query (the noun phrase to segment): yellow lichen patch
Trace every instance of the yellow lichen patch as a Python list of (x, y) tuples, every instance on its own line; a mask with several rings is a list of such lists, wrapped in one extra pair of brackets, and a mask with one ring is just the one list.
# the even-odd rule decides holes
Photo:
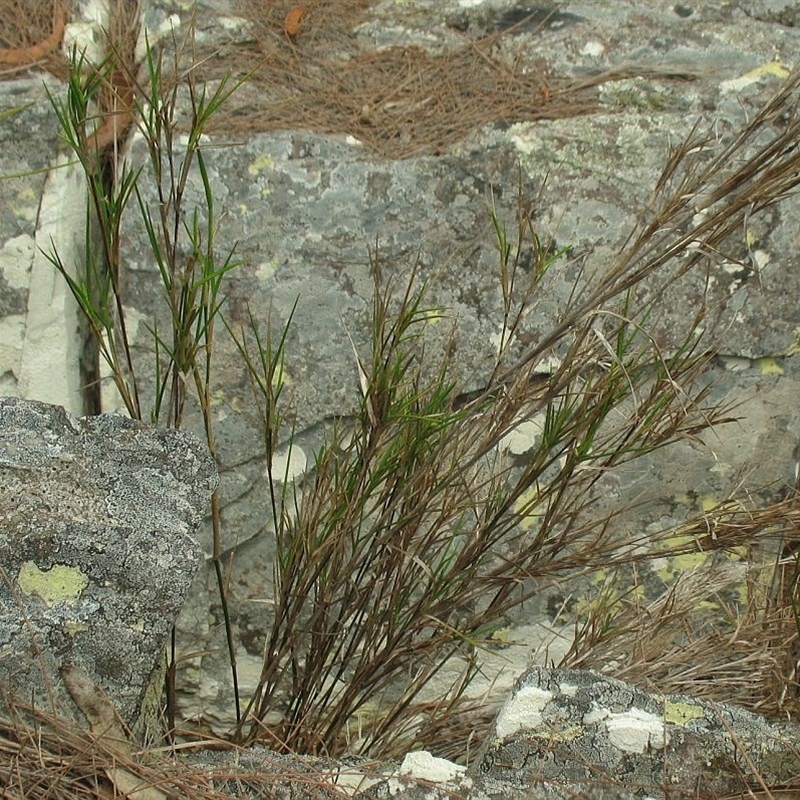
[(273, 387), (284, 386), (292, 386), (294, 382), (290, 376), (284, 371), (282, 364), (279, 363), (272, 376), (271, 383)]
[(536, 486), (532, 486), (523, 492), (515, 503), (515, 510), (519, 513), (524, 513), (524, 517), (520, 521), (520, 527), (524, 530), (530, 530), (538, 521), (544, 512), (544, 507), (540, 513), (536, 513), (538, 505), (536, 501), (539, 493)]
[(691, 720), (705, 717), (704, 712), (701, 707), (692, 703), (666, 700), (664, 706), (664, 718), (665, 722), (681, 726), (685, 726)]
[(74, 636), (87, 630), (88, 630), (88, 626), (84, 623), (76, 620), (70, 620), (65, 623), (64, 628), (68, 634)]
[(787, 355), (790, 356), (797, 355), (800, 351), (800, 326), (793, 328), (792, 334), (794, 338), (793, 342), (790, 345), (787, 350)]
[(491, 634), (489, 638), (493, 641), (504, 644), (509, 644), (515, 642), (513, 631), (510, 627), (504, 627), (494, 630)]
[(25, 562), (21, 567), (17, 580), (20, 590), (28, 596), (37, 595), (50, 607), (58, 603), (69, 603), (78, 599), (83, 591), (89, 584), (89, 580), (79, 568), (62, 565), (54, 565), (50, 570), (41, 570), (34, 562)]
[(581, 737), (585, 734), (585, 729), (579, 725), (574, 725), (562, 730), (548, 730), (545, 734), (531, 733), (531, 739), (546, 739), (547, 741), (568, 742)]
[(759, 66), (751, 70), (736, 78), (727, 80), (721, 82), (720, 87), (723, 92), (740, 91), (752, 84), (756, 83), (764, 77), (776, 77), (784, 80), (790, 73), (790, 69), (779, 61), (773, 60)]
[[(655, 565), (656, 573), (662, 581), (668, 582), (685, 571), (703, 565), (708, 555), (700, 551), (681, 554), (664, 556), (658, 559)], [(692, 537), (682, 536), (676, 536), (666, 540), (665, 545), (669, 548), (676, 548), (681, 547), (693, 541)]]
[(595, 571), (591, 573), (588, 579), (591, 584), (592, 585), (596, 586), (604, 584), (608, 580), (609, 576), (607, 570), (600, 568)]
[(783, 375), (785, 370), (778, 364), (774, 358), (764, 357), (758, 360), (760, 371), (762, 375)]
[(711, 495), (704, 495), (700, 500), (700, 504), (702, 511), (706, 512), (710, 511), (714, 509), (719, 505), (719, 501), (718, 501)]
[(218, 409), (228, 407), (233, 413), (242, 413), (242, 405), (240, 400), (237, 396), (227, 393), (222, 389), (217, 389), (212, 392), (210, 400), (211, 406)]
[(753, 78), (758, 79), (765, 76), (770, 76), (782, 78), (786, 78), (790, 73), (790, 69), (777, 60), (773, 60), (762, 65), (746, 73), (744, 77)]
[(248, 173), (253, 176), (257, 175), (266, 170), (270, 170), (274, 168), (274, 160), (268, 155), (264, 154), (256, 158), (248, 167)]

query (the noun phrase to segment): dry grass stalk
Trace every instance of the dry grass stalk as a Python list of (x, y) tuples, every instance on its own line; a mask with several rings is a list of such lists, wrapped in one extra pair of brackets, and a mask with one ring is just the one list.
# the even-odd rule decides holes
[[(415, 697), (453, 654), (467, 657), (467, 675), (441, 703), (442, 715), (455, 714), (475, 666), (475, 650), (501, 619), (556, 577), (689, 552), (723, 550), (779, 538), (800, 514), (797, 498), (758, 509), (731, 503), (691, 518), (678, 529), (630, 536), (615, 529), (619, 508), (599, 517), (594, 500), (606, 475), (619, 465), (731, 419), (730, 411), (708, 403), (702, 374), (710, 356), (695, 333), (710, 324), (717, 310), (701, 304), (672, 336), (669, 350), (659, 344), (654, 326), (662, 296), (689, 274), (709, 275), (749, 216), (787, 197), (800, 183), (798, 99), (800, 71), (795, 71), (781, 90), (731, 143), (720, 143), (696, 130), (672, 153), (639, 229), (609, 268), (580, 274), (568, 307), (545, 335), (521, 350), (516, 341), (530, 310), (528, 300), (545, 291), (555, 262), (538, 241), (529, 218), (520, 213), (518, 243), (511, 247), (497, 224), (506, 322), (503, 347), (485, 391), (459, 405), (445, 355), (438, 363), (425, 350), (424, 323), (440, 311), (424, 306), (424, 290), (385, 282), (377, 259), (372, 355), (361, 359), (363, 406), (355, 434), (334, 431), (330, 444), (317, 455), (314, 474), (297, 497), (282, 496), (283, 510), (277, 516), (276, 619), (265, 647), (263, 672), (251, 709), (251, 738), (270, 737), (304, 751), (338, 754), (349, 745), (343, 732), (358, 710), (379, 697), (385, 702), (366, 735), (365, 747), (380, 750), (412, 713)], [(498, 449), (523, 420), (542, 419), (540, 437), (517, 474), (505, 465)], [(775, 662), (744, 654), (726, 675), (769, 670)], [(665, 606), (649, 610), (667, 629), (678, 613)], [(534, 249), (533, 263), (523, 278), (519, 257), (526, 243)], [(260, 722), (281, 708), (284, 722), (268, 726)], [(559, 365), (542, 378), (542, 369), (556, 353)], [(270, 386), (273, 375), (263, 374), (259, 386)]]
[[(648, 604), (640, 600), (634, 590), (621, 599), (613, 586), (608, 586), (593, 603), (583, 624), (578, 627), (574, 644), (563, 662), (564, 666), (595, 669), (659, 693), (685, 694), (706, 699), (731, 702), (772, 717), (785, 715), (790, 706), (785, 702), (780, 708), (777, 702), (780, 695), (786, 693), (790, 676), (783, 671), (783, 657), (787, 649), (785, 613), (772, 613), (763, 605), (764, 591), (759, 592), (758, 577), (746, 578), (747, 563), (716, 565), (706, 564), (682, 575), (663, 595)], [(746, 585), (750, 590), (743, 606), (734, 599)], [(782, 687), (772, 686), (777, 677)]]
[[(232, 797), (250, 797), (269, 798), (286, 795), (287, 787), (303, 792), (305, 797), (329, 800), (348, 796), (337, 789), (329, 771), (320, 768), (317, 772), (311, 765), (301, 771), (254, 770), (222, 764), (218, 766), (195, 766), (178, 751), (136, 750), (126, 743), (121, 743), (116, 729), (109, 734), (104, 725), (91, 732), (70, 720), (44, 713), (25, 704), (5, 698), (8, 712), (0, 715), (0, 799), (5, 800), (107, 800), (111, 797), (129, 797), (138, 800), (228, 800)], [(207, 742), (206, 747), (214, 746), (232, 750), (232, 746), (222, 742)]]

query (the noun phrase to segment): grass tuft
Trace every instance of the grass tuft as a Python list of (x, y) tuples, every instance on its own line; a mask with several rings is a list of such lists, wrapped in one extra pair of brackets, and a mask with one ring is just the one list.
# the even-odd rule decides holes
[[(85, 174), (89, 193), (86, 260), (73, 268), (53, 252), (49, 258), (71, 287), (128, 414), (175, 427), (195, 424), (218, 456), (211, 399), (216, 380), (215, 343), (221, 318), (251, 378), (270, 478), (270, 507), (277, 548), (272, 604), (258, 685), (251, 697), (241, 697), (223, 551), (237, 531), (223, 529), (218, 495), (212, 499), (213, 557), (225, 622), (237, 742), (315, 754), (362, 753), (384, 757), (418, 746), (436, 750), (444, 731), (465, 736), (451, 745), (464, 753), (479, 727), (469, 689), (494, 631), (545, 587), (599, 571), (634, 570), (656, 558), (774, 546), (800, 522), (797, 498), (756, 506), (745, 495), (689, 518), (676, 528), (630, 534), (619, 521), (628, 509), (598, 504), (616, 469), (679, 441), (699, 441), (702, 433), (733, 420), (735, 410), (713, 402), (707, 375), (714, 356), (710, 334), (724, 310), (703, 294), (679, 327), (664, 335), (663, 300), (688, 278), (707, 285), (720, 256), (741, 264), (734, 246), (748, 220), (796, 192), (800, 177), (800, 71), (728, 142), (697, 126), (671, 153), (638, 225), (612, 263), (592, 265), (545, 246), (522, 195), (513, 233), (491, 209), (498, 254), (497, 288), (502, 317), (497, 355), (478, 392), (462, 395), (449, 359), (453, 341), (436, 348), (427, 327), (448, 317), (415, 266), (403, 277), (386, 277), (378, 248), (371, 255), (374, 288), (369, 352), (353, 352), (361, 400), (355, 424), (333, 423), (306, 479), (294, 484), (271, 472), (279, 443), (293, 440), (282, 390), (288, 325), (278, 335), (253, 313), (238, 331), (223, 318), (226, 280), (237, 265), (234, 252), (218, 253), (219, 212), (204, 154), (206, 130), (238, 85), (223, 79), (214, 90), (198, 82), (194, 66), (184, 70), (176, 41), (174, 63), (148, 42), (142, 64), (131, 63), (125, 41), (111, 37), (108, 60), (96, 65), (74, 52), (66, 100), (52, 99), (64, 138)], [(736, 573), (711, 561), (650, 603), (610, 586), (593, 601), (566, 661), (572, 665), (602, 664), (634, 680), (701, 694), (720, 677), (750, 706), (795, 714), (796, 667), (787, 666), (798, 636), (797, 561), (791, 550), (775, 568), (783, 583), (767, 596), (758, 588), (758, 561), (747, 556)], [(138, 374), (126, 318), (121, 241), (125, 209), (138, 213), (158, 276), (169, 328), (150, 325), (151, 374)], [(144, 169), (133, 169), (101, 132), (120, 107), (144, 139), (158, 203), (148, 207), (140, 190)], [(701, 597), (719, 595), (732, 632), (723, 634), (698, 626), (689, 613)], [(568, 272), (576, 275), (568, 302), (556, 319), (542, 319), (537, 304)], [(745, 605), (725, 604), (725, 592), (740, 578), (753, 581)], [(204, 198), (198, 207), (186, 201), (189, 174), (199, 176)], [(425, 692), (455, 664), (459, 671), (433, 702)], [(178, 724), (168, 703), (168, 729)]]

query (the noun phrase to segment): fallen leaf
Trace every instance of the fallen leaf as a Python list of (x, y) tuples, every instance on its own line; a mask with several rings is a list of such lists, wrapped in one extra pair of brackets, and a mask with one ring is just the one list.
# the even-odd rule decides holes
[(292, 8), (286, 15), (284, 23), (284, 29), (287, 36), (293, 39), (300, 33), (302, 22), (308, 10), (308, 6), (304, 5), (299, 5)]

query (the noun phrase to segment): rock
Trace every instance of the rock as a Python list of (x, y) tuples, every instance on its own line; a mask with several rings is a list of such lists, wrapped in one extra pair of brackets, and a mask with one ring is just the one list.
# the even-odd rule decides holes
[(650, 694), (622, 682), (589, 671), (534, 668), (522, 675), (494, 722), (492, 731), (469, 771), (470, 776), (487, 775), (516, 787), (547, 781), (571, 784), (580, 791), (588, 784), (602, 782), (621, 789), (658, 796), (668, 791), (670, 796), (720, 796), (742, 790), (743, 786), (776, 786), (792, 780), (797, 774), (797, 743), (800, 739), (799, 724), (771, 723), (764, 718), (731, 705), (713, 704), (687, 696)]
[(82, 413), (86, 348), (76, 307), (66, 284), (45, 255), (56, 249), (69, 267), (78, 262), (84, 241), (86, 180), (78, 168), (67, 166), (67, 155), (57, 158), (58, 124), (48, 96), (60, 97), (63, 87), (51, 76), (37, 76), (0, 83), (0, 173), (3, 189), (0, 193), (0, 393), (61, 404), (73, 412)]
[(190, 434), (175, 430), (153, 429), (117, 415), (76, 419), (61, 408), (7, 397), (0, 402), (0, 687), (43, 710), (82, 719), (60, 676), (62, 671), (79, 670), (103, 692), (129, 728), (144, 733), (160, 700), (160, 677), (166, 640), (203, 555), (193, 536), (218, 480), (215, 465), (202, 444)]
[[(269, 102), (276, 73), (266, 71), (266, 84), (253, 77), (221, 112), (221, 124), (208, 140), (207, 161), (221, 223), (219, 252), (233, 247), (246, 264), (230, 273), (223, 312), (235, 327), (245, 321), (248, 303), (260, 322), (284, 323), (298, 295), (300, 300), (286, 347), (287, 407), (296, 423), (296, 441), (311, 462), (326, 418), (351, 415), (360, 398), (350, 336), (363, 356), (368, 346), (368, 315), (371, 293), (367, 249), (377, 241), (389, 267), (401, 269), (419, 256), (424, 272), (435, 276), (433, 302), (447, 306), (459, 320), (459, 346), (451, 363), (465, 390), (480, 384), (493, 353), (500, 307), (489, 207), (492, 201), (512, 233), (518, 181), (536, 204), (536, 226), (543, 240), (573, 246), (590, 269), (603, 269), (635, 224), (669, 151), (702, 115), (724, 141), (732, 137), (781, 83), (800, 45), (800, 29), (790, 27), (798, 4), (780, 0), (693, 3), (560, 3), (551, 8), (504, 0), (477, 2), (398, 3), (388, 0), (372, 4), (339, 37), (352, 47), (331, 76), (362, 56), (378, 69), (381, 53), (391, 47), (408, 48), (408, 57), (476, 47), (482, 35), (501, 33), (490, 54), (538, 75), (544, 55), (553, 96), (563, 80), (585, 78), (605, 69), (620, 71), (600, 89), (592, 113), (528, 120), (524, 103), (476, 120), (475, 129), (461, 138), (436, 121), (445, 138), (414, 157), (398, 158), (371, 150), (369, 115), (343, 113), (340, 127), (321, 125), (325, 98), (306, 97), (320, 114), (276, 127), (260, 126), (254, 116)], [(599, 515), (635, 496), (640, 504), (619, 522), (631, 531), (677, 523), (684, 514), (728, 499), (744, 473), (752, 486), (790, 483), (791, 451), (799, 433), (796, 310), (800, 285), (796, 266), (797, 196), (763, 215), (754, 214), (739, 242), (739, 256), (751, 258), (753, 269), (714, 264), (709, 284), (732, 313), (713, 338), (723, 356), (709, 373), (714, 400), (736, 407), (741, 424), (716, 431), (712, 454), (687, 441), (618, 471), (615, 490), (596, 499)], [(0, 173), (17, 174), (0, 206), (4, 226), (0, 267), (0, 390), (80, 407), (77, 345), (65, 335), (76, 329), (63, 288), (38, 250), (84, 241), (81, 232), (66, 224), (65, 196), (82, 222), (78, 175), (55, 169), (46, 184), (38, 172), (55, 148), (56, 129), (39, 79), (3, 84), (4, 105), (20, 112), (2, 120)], [(224, 476), (221, 492), (224, 548), (234, 561), (238, 598), (233, 614), (241, 687), (246, 699), (260, 675), (262, 645), (272, 623), (263, 601), (275, 557), (258, 415), (241, 362), (220, 327), (216, 352), (225, 372), (214, 394), (214, 412)], [(259, 61), (282, 48), (289, 74), (326, 55), (328, 33), (352, 3), (327, 16), (321, 8), (297, 42), (283, 42), (283, 13), (265, 28), (275, 9), (212, 0), (182, 5), (185, 23), (194, 14), (201, 44), (223, 72), (241, 69), (249, 46)], [(179, 626), (184, 648), (198, 653), (181, 677), (183, 715), (225, 733), (232, 723), (232, 693), (216, 585), (210, 563), (202, 570)], [(139, 355), (152, 344), (145, 330), (159, 315), (159, 273), (146, 257), (146, 235), (125, 219), (125, 306)], [(152, 33), (168, 31), (178, 15), (174, 2), (142, 0), (142, 20)], [(699, 294), (681, 290), (661, 308), (667, 329), (689, 320)], [(435, 83), (422, 80), (425, 97), (398, 129), (397, 141), (418, 130), (426, 109), (441, 109)], [(564, 280), (558, 295), (542, 297), (530, 322), (533, 334), (555, 317), (572, 280)], [(546, 597), (542, 604), (524, 611), (530, 631), (571, 597)], [(142, 141), (132, 141), (132, 164), (143, 165)], [(204, 205), (195, 173), (186, 192)], [(59, 316), (44, 277), (61, 293)], [(692, 82), (671, 79), (686, 70), (700, 72)], [(467, 87), (469, 96), (482, 89), (477, 81)]]
[[(369, 348), (369, 313), (372, 291), (366, 250), (377, 242), (387, 274), (398, 275), (417, 258), (431, 286), (430, 304), (444, 306), (455, 321), (458, 345), (449, 363), (464, 392), (482, 384), (493, 357), (502, 315), (490, 204), (513, 235), (518, 185), (536, 206), (536, 230), (545, 242), (572, 246), (588, 272), (605, 270), (640, 217), (671, 149), (703, 117), (724, 143), (736, 135), (782, 81), (798, 47), (798, 31), (755, 20), (727, 4), (562, 3), (553, 9), (514, 2), (461, 3), (444, 0), (435, 4), (375, 3), (354, 23), (351, 59), (379, 60), (388, 47), (409, 47), (409, 58), (421, 48), (431, 55), (477, 45), (482, 34), (503, 32), (490, 53), (532, 74), (546, 55), (551, 86), (615, 69), (619, 75), (598, 89), (593, 112), (524, 120), (523, 105), (492, 119), (482, 118), (460, 141), (444, 140), (407, 158), (392, 157), (390, 140), (376, 153), (370, 127), (342, 114), (340, 127), (288, 121), (277, 130), (259, 127), (258, 118), (274, 87), (255, 76), (221, 111), (225, 123), (210, 134), (205, 160), (222, 220), (217, 243), (220, 254), (233, 249), (244, 264), (226, 276), (224, 314), (235, 330), (248, 321), (248, 307), (265, 330), (269, 317), (277, 334), (298, 300), (286, 343), (284, 404), (294, 424), (295, 443), (311, 463), (327, 419), (351, 417), (360, 399), (351, 338), (362, 358)], [(727, 309), (709, 339), (724, 357), (708, 373), (716, 401), (736, 407), (742, 423), (716, 432), (712, 453), (687, 441), (615, 471), (616, 489), (595, 499), (598, 516), (620, 507), (633, 495), (642, 503), (620, 517), (620, 525), (635, 530), (678, 523), (684, 515), (727, 499), (746, 469), (751, 485), (778, 485), (791, 477), (791, 449), (800, 429), (796, 401), (800, 370), (794, 358), (798, 271), (790, 267), (797, 237), (797, 197), (752, 218), (735, 251), (756, 260), (752, 270), (721, 262), (677, 285), (659, 309), (663, 331), (683, 332), (707, 287), (709, 307)], [(272, 623), (262, 601), (275, 557), (259, 417), (252, 401), (252, 387), (235, 348), (220, 328), (214, 352), (226, 371), (215, 396), (214, 414), (223, 475), (220, 493), (224, 546), (234, 559), (240, 602), (234, 612), (242, 691), (247, 698), (260, 675), (262, 645)], [(231, 727), (232, 690), (211, 564), (197, 582), (179, 623), (179, 637), (202, 654), (181, 674), (181, 713), (222, 734)], [(137, 324), (136, 344), (143, 370), (152, 347), (145, 323), (169, 324), (159, 297), (160, 275), (147, 251), (147, 237), (130, 214), (125, 226), (126, 307)], [(258, 15), (233, 30), (214, 21), (230, 11), (226, 4), (209, 3), (197, 8), (202, 31), (216, 31), (219, 39), (209, 43), (216, 62), (241, 70), (245, 51), (256, 38), (271, 58), (282, 46)], [(573, 289), (574, 263), (559, 264), (526, 323), (526, 335), (537, 340), (559, 314)], [(329, 18), (318, 17), (294, 45), (302, 57), (288, 62), (301, 71), (309, 47), (324, 54)], [(545, 591), (541, 602), (513, 624), (549, 621)], [(450, 333), (449, 325), (432, 326), (426, 349), (433, 355)], [(197, 174), (193, 172), (185, 195), (202, 208), (204, 200)], [(144, 143), (133, 139), (131, 163), (146, 167)], [(152, 14), (164, 18), (171, 4), (151, 0)], [(419, 130), (425, 107), (420, 106), (408, 131)], [(153, 203), (153, 181), (144, 181), (144, 195)], [(209, 553), (211, 536), (208, 528), (201, 539)], [(232, 132), (239, 119), (247, 122), (237, 137)], [(468, 96), (452, 100), (472, 109)], [(692, 81), (673, 77), (697, 72)]]
[[(380, 783), (357, 795), (362, 800), (394, 797), (410, 800), (435, 800), (456, 797), (474, 800), (525, 798), (620, 800), (637, 797), (677, 797), (721, 796), (760, 787), (787, 784), (797, 776), (797, 743), (800, 739), (800, 724), (775, 723), (731, 705), (709, 703), (687, 696), (652, 694), (592, 671), (533, 668), (522, 675), (496, 718), (490, 735), (467, 771), (440, 759), (424, 759), (421, 763), (429, 768), (420, 771), (418, 754), (409, 754), (403, 765)], [(429, 766), (436, 761), (438, 772)]]
[[(36, 749), (34, 736), (22, 737), (21, 763), (38, 765), (43, 756), (59, 770), (52, 787), (102, 773), (119, 789), (123, 784), (159, 800), (199, 797), (202, 789), (214, 786), (213, 797), (332, 800), (350, 796), (358, 800), (527, 800), (617, 800), (749, 796), (763, 787), (787, 787), (780, 797), (792, 798), (796, 782), (800, 725), (777, 724), (727, 704), (713, 705), (688, 696), (659, 696), (589, 671), (534, 668), (522, 676), (495, 721), (491, 734), (468, 769), (424, 751), (408, 753), (401, 764), (356, 758), (335, 759), (274, 752), (261, 746), (172, 753), (148, 752), (143, 760), (133, 753), (121, 731), (110, 745), (107, 738), (90, 738), (60, 722), (61, 738), (45, 737)], [(10, 789), (25, 790), (27, 771), (13, 774)], [(6, 722), (0, 714), (0, 741), (6, 730)], [(0, 761), (0, 781), (6, 774)]]

